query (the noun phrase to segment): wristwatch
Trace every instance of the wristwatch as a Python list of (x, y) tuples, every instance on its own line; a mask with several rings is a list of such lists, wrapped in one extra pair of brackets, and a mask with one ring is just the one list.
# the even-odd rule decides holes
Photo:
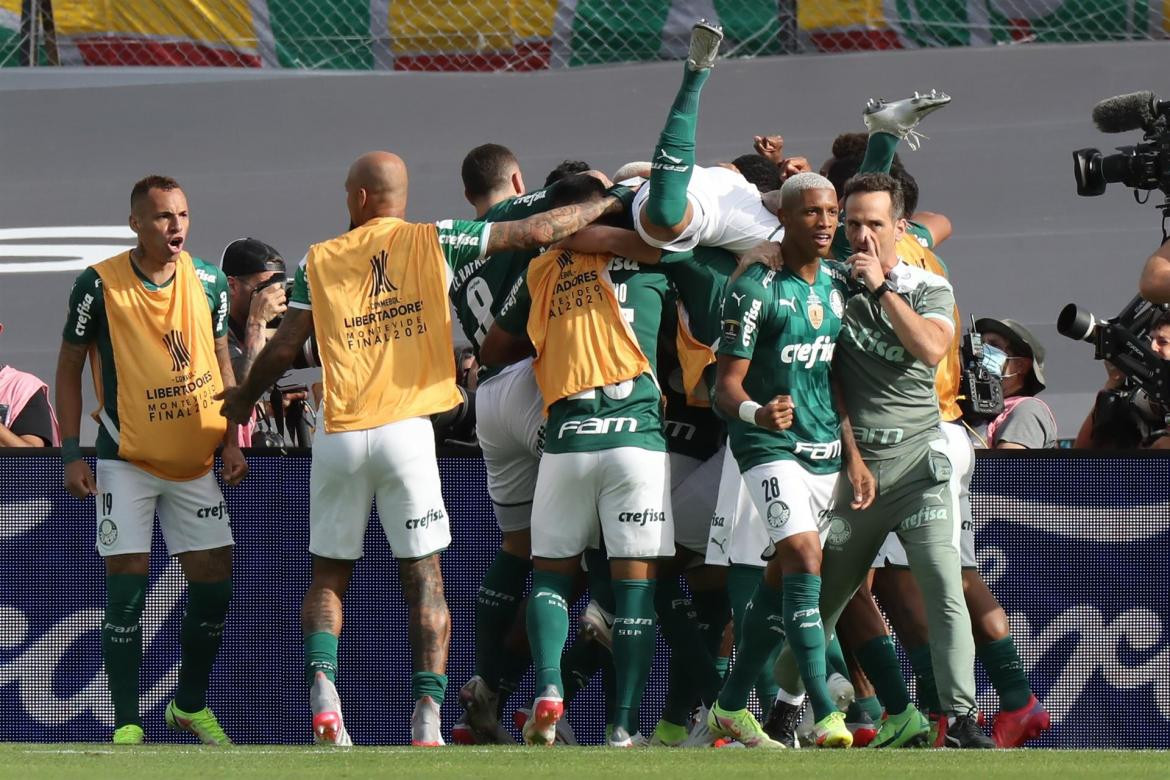
[(871, 292), (871, 296), (876, 300), (880, 300), (881, 297), (887, 293), (893, 290), (888, 280), (883, 280), (882, 284), (876, 288)]

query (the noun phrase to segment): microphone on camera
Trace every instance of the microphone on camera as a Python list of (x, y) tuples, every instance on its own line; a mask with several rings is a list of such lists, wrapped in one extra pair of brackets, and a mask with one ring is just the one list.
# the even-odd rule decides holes
[(1092, 111), (1092, 118), (1097, 128), (1103, 133), (1119, 133), (1148, 128), (1156, 122), (1161, 114), (1170, 114), (1170, 102), (1157, 100), (1156, 95), (1149, 90), (1111, 97), (1099, 102)]

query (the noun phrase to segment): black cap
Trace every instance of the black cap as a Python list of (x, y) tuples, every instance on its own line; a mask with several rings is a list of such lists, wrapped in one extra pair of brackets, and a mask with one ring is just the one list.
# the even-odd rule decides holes
[(248, 237), (235, 240), (228, 244), (222, 255), (221, 267), (225, 275), (229, 277), (247, 276), (267, 271), (285, 272), (285, 263), (279, 252), (275, 248), (260, 240)]

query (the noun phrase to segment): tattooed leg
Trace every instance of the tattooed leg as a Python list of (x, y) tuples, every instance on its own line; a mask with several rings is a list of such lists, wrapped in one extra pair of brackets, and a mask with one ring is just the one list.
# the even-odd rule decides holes
[(330, 681), (336, 680), (338, 639), (343, 623), (342, 598), (347, 588), (354, 565), (353, 561), (330, 559), (314, 556), (312, 581), (305, 597), (302, 609), (302, 624), (305, 641), (305, 672), (307, 684), (312, 685), (317, 672), (323, 672)]
[(415, 671), (443, 674), (446, 666), (450, 637), (450, 615), (444, 595), (443, 582), (439, 561), (439, 553), (420, 559), (399, 561), (401, 582), (409, 608), (409, 634)]

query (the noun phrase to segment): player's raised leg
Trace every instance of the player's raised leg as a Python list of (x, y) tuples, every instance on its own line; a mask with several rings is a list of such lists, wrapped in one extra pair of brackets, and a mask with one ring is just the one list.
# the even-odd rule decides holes
[(929, 114), (947, 105), (951, 100), (950, 96), (932, 89), (929, 93), (923, 94), (915, 93), (912, 97), (888, 102), (879, 98), (871, 98), (863, 113), (863, 120), (871, 134), (881, 132), (906, 141), (911, 149), (917, 149), (923, 136), (914, 130), (921, 120)]
[(689, 55), (684, 67), (683, 81), (675, 98), (652, 156), (649, 195), (639, 215), (639, 223), (646, 235), (663, 242), (669, 242), (679, 237), (693, 218), (693, 208), (686, 195), (695, 161), (695, 135), (701, 89), (711, 72), (723, 34), (721, 28), (701, 20), (693, 26)]

